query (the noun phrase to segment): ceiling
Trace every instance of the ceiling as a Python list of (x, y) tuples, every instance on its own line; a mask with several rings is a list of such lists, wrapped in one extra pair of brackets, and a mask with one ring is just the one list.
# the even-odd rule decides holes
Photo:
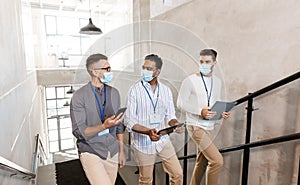
[(52, 10), (68, 11), (83, 12), (89, 12), (89, 11), (91, 7), (91, 11), (95, 13), (99, 13), (107, 15), (110, 13), (115, 12), (121, 12), (125, 11), (122, 5), (127, 1), (121, 0), (69, 0), (22, 0), (23, 5), (24, 4), (29, 5), (33, 8), (47, 9)]

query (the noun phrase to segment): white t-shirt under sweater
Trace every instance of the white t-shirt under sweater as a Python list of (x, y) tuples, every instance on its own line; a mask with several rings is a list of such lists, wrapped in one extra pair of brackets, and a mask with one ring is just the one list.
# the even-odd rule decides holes
[(207, 77), (203, 76), (207, 88), (208, 94), (207, 93), (202, 79), (200, 74), (192, 74), (183, 80), (179, 93), (177, 102), (177, 106), (181, 109), (186, 112), (186, 123), (189, 125), (198, 126), (206, 130), (214, 130), (215, 121), (204, 120), (200, 115), (201, 115), (202, 108), (208, 107), (208, 96), (212, 90), (210, 101), (210, 107), (218, 100), (220, 100), (221, 94), (221, 80), (217, 77), (213, 75), (211, 77)]

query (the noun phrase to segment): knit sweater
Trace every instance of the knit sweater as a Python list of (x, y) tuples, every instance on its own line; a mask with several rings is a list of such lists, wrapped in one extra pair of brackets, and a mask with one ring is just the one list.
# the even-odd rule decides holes
[[(214, 129), (215, 121), (204, 120), (201, 116), (201, 112), (203, 108), (211, 107), (217, 100), (220, 100), (221, 92), (221, 80), (217, 77), (213, 75), (211, 77), (207, 77), (203, 76), (208, 92), (206, 92), (205, 86), (201, 77), (201, 75), (197, 74), (192, 74), (183, 80), (179, 93), (177, 101), (177, 107), (186, 112), (186, 123), (189, 125), (198, 126), (206, 130), (210, 130)], [(208, 96), (210, 95), (210, 91), (212, 91), (210, 98), (210, 104), (208, 107)]]

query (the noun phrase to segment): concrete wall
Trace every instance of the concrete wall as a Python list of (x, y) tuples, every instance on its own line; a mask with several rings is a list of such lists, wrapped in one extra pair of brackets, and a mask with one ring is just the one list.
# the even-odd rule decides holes
[[(140, 22), (138, 26), (134, 26), (134, 53), (135, 57), (134, 72), (130, 73), (118, 72), (112, 84), (120, 89), (124, 103), (128, 88), (139, 79), (140, 69), (144, 56), (149, 53), (156, 53), (163, 57), (164, 63), (160, 79), (172, 89), (175, 103), (181, 81), (187, 76), (197, 71), (198, 54), (199, 50), (205, 47), (212, 47), (219, 51), (218, 63), (215, 72), (224, 81), (224, 100), (235, 100), (296, 72), (300, 70), (299, 58), (300, 34), (300, 2), (293, 0), (283, 2), (277, 1), (235, 1), (231, 0), (221, 1), (213, 0), (209, 1), (199, 0), (190, 1), (155, 17), (151, 17), (151, 7), (155, 9), (155, 1), (146, 0), (142, 1), (135, 0), (133, 4), (134, 10), (134, 22)], [(1, 126), (2, 128), (13, 127), (9, 132), (19, 132), (15, 130), (29, 129), (29, 122), (21, 122), (31, 116), (27, 110), (36, 110), (36, 116), (41, 108), (36, 104), (30, 104), (25, 101), (36, 102), (39, 95), (34, 96), (36, 85), (35, 73), (27, 73), (23, 55), (18, 15), (18, 11), (14, 11), (15, 7), (21, 6), (14, 0), (1, 6), (1, 15), (11, 14), (10, 18), (1, 16), (1, 26), (8, 25), (12, 28), (1, 31), (1, 69), (5, 69), (1, 75), (1, 104), (1, 114), (6, 115), (17, 112), (11, 116), (4, 116)], [(254, 107), (260, 109), (254, 112), (252, 130), (251, 141), (257, 141), (300, 131), (300, 84), (299, 80), (254, 100)], [(249, 177), (249, 184), (253, 185), (262, 184), (296, 184), (300, 151), (299, 142), (294, 141), (251, 150)], [(216, 140), (217, 147), (225, 147), (239, 144), (244, 142), (245, 128), (245, 103), (233, 110), (231, 119), (230, 119), (217, 128), (218, 134)], [(87, 72), (65, 71), (47, 71), (39, 70), (38, 75), (40, 85), (56, 85), (78, 83), (83, 83), (88, 80)], [(38, 128), (30, 129), (31, 135), (21, 136), (17, 139), (17, 133), (9, 134), (2, 129), (0, 144), (4, 146), (5, 150), (1, 151), (1, 155), (17, 162), (29, 162), (13, 156), (20, 153), (18, 148), (20, 140), (29, 142)], [(224, 155), (225, 165), (221, 173), (220, 184), (240, 184), (241, 152), (236, 152)], [(177, 150), (181, 149), (182, 144), (182, 136), (174, 135), (172, 139), (176, 145)], [(196, 150), (192, 142), (189, 146), (189, 154), (193, 154)], [(17, 152), (13, 155), (10, 151), (14, 140), (18, 141), (13, 150)], [(37, 125), (41, 118), (37, 116), (30, 124)], [(193, 160), (190, 160), (189, 166), (190, 174), (193, 167)], [(184, 116), (177, 110), (179, 119), (184, 121)], [(21, 107), (17, 107), (19, 101), (24, 101)], [(164, 182), (163, 177), (156, 180)], [(23, 149), (30, 151), (29, 147), (24, 147)], [(18, 32), (11, 35), (11, 30)], [(11, 21), (15, 24), (7, 24)], [(182, 156), (182, 150), (178, 153)], [(15, 102), (13, 107), (11, 102)]]
[[(221, 1), (213, 0), (209, 1), (199, 0), (194, 0), (151, 19), (151, 21), (165, 21), (185, 28), (192, 33), (199, 37), (206, 47), (216, 48), (219, 52), (217, 73), (224, 81), (225, 100), (235, 100), (290, 75), (300, 71), (300, 65), (299, 61), (300, 55), (299, 49), (300, 29), (300, 2), (293, 0), (283, 2), (279, 1), (237, 1), (231, 0)], [(300, 82), (299, 80), (254, 100), (254, 106), (260, 110), (254, 112), (251, 137), (253, 141), (299, 132), (300, 128)], [(291, 142), (263, 148), (251, 149), (249, 175), (249, 184), (296, 184), (299, 155), (299, 142)], [(231, 119), (223, 123), (216, 140), (219, 147), (223, 147), (243, 143), (245, 130), (245, 103), (236, 108), (232, 113)], [(196, 72), (198, 68), (191, 69), (195, 61), (185, 59), (184, 51), (190, 51), (182, 48), (174, 52), (174, 47), (170, 47), (165, 44), (152, 43), (151, 52), (160, 52), (163, 56), (168, 58), (180, 67), (169, 69), (165, 66), (164, 70), (171, 70), (164, 74), (171, 79), (181, 81), (183, 76)], [(241, 152), (234, 153), (225, 155), (225, 165), (222, 171), (220, 182), (224, 184), (240, 184), (240, 160), (242, 156)], [(181, 37), (173, 37), (180, 43), (187, 37), (184, 33)], [(163, 37), (172, 37), (172, 32)], [(194, 43), (187, 39), (185, 44)], [(204, 45), (199, 45), (198, 50), (202, 49)], [(193, 57), (195, 53), (187, 52)]]
[[(40, 95), (40, 90), (37, 85), (36, 72), (27, 70), (25, 58), (22, 29), (21, 2), (18, 0), (14, 0), (10, 1), (3, 1), (0, 7), (0, 27), (2, 28), (0, 34), (0, 53), (1, 59), (0, 66), (1, 70), (0, 77), (1, 84), (0, 89), (0, 127), (0, 156), (5, 158), (28, 170), (32, 171), (33, 163), (33, 156), (35, 140), (35, 135), (40, 133), (44, 142), (45, 134), (43, 132), (42, 115)], [(4, 185), (9, 184), (19, 185), (28, 184), (29, 182), (17, 176), (11, 177), (7, 172), (0, 170), (0, 184)]]
[[(300, 45), (300, 15), (299, 10), (300, 2), (294, 1), (238, 1), (228, 0), (224, 1), (210, 0), (212, 1), (197, 0), (189, 1), (171, 10), (163, 11), (160, 7), (160, 12), (165, 12), (155, 17), (151, 17), (151, 8), (155, 8), (155, 1), (146, 0), (142, 1), (135, 0), (133, 4), (134, 30), (134, 72), (130, 73), (120, 72), (115, 73), (115, 77), (112, 85), (116, 86), (124, 96), (122, 96), (122, 104), (124, 104), (129, 86), (140, 79), (140, 67), (146, 54), (157, 53), (163, 58), (164, 63), (160, 79), (172, 89), (175, 103), (181, 82), (188, 75), (198, 71), (198, 60), (199, 52), (202, 48), (209, 47), (217, 49), (219, 53), (218, 62), (214, 72), (224, 81), (223, 92), (224, 100), (233, 101), (299, 71)], [(283, 135), (295, 133), (300, 131), (300, 81), (298, 80), (272, 92), (255, 99), (253, 108), (260, 108), (254, 112), (251, 137), (251, 141), (257, 141)], [(249, 184), (253, 185), (278, 184), (296, 184), (300, 151), (299, 142), (294, 141), (286, 143), (251, 149), (249, 173)], [(245, 133), (245, 110), (246, 104), (241, 104), (233, 110), (231, 118), (216, 128), (217, 134), (215, 142), (219, 148), (232, 146), (244, 143)], [(220, 177), (220, 184), (240, 184), (242, 152), (234, 152), (229, 154), (224, 154), (225, 164)], [(53, 84), (56, 80), (49, 80), (49, 76), (64, 75), (63, 83), (69, 84), (87, 81), (88, 77), (86, 72), (66, 71), (42, 71), (38, 72), (39, 84)], [(172, 138), (179, 155), (182, 156), (183, 136), (174, 134)], [(164, 176), (158, 169), (157, 184), (164, 182)], [(194, 164), (193, 160), (189, 160), (188, 183)], [(189, 141), (189, 154), (195, 154), (195, 145)], [(184, 122), (184, 115), (177, 108), (177, 117)]]

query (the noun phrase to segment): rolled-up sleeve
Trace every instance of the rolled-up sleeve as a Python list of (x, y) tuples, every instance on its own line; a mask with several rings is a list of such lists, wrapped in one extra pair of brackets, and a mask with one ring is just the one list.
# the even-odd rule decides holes
[(124, 124), (125, 125), (127, 130), (130, 132), (132, 131), (132, 127), (139, 122), (137, 120), (136, 110), (137, 111), (136, 93), (133, 87), (129, 90), (129, 92), (127, 96), (127, 101), (126, 103), (127, 109), (125, 113), (125, 117)]
[(121, 123), (117, 126), (116, 130), (116, 134), (123, 134), (124, 132), (124, 128), (125, 130), (124, 125), (125, 124)]
[(71, 100), (70, 109), (70, 113), (72, 124), (72, 132), (75, 137), (80, 140), (85, 139), (86, 139), (84, 132), (87, 127), (86, 120), (86, 110), (85, 110), (83, 97), (76, 93), (75, 93), (72, 98)]

